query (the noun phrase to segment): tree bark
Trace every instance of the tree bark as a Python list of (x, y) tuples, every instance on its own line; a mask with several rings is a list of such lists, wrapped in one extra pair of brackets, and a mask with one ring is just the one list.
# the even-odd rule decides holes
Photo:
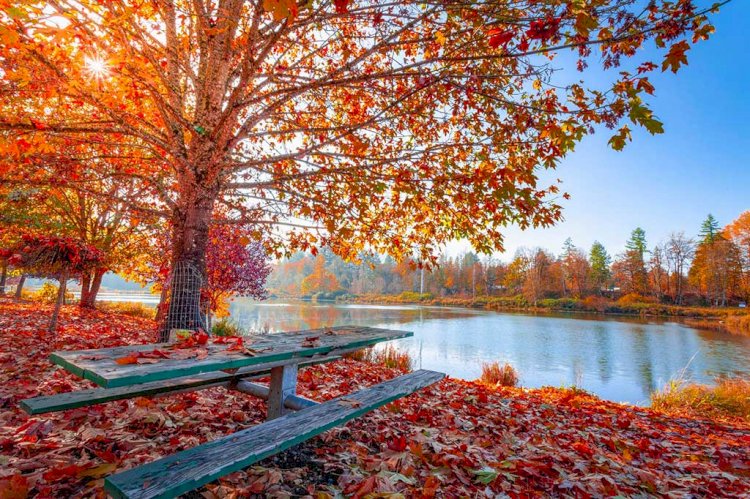
[(84, 286), (84, 278), (82, 278), (82, 286), (81, 299), (79, 305), (81, 308), (94, 309), (96, 300), (103, 276), (107, 269), (97, 268), (92, 273), (90, 271), (86, 276), (86, 286)]
[(184, 209), (177, 210), (173, 223), (172, 272), (169, 294), (169, 301), (165, 320), (159, 331), (158, 342), (168, 341), (170, 330), (175, 329), (191, 329), (206, 328), (206, 322), (201, 303), (201, 290), (206, 281), (205, 259), (212, 213), (216, 195), (205, 191), (195, 198), (195, 202), (185, 204)]
[(106, 269), (97, 268), (94, 273), (94, 274), (89, 291), (88, 302), (89, 308), (95, 308), (95, 304), (101, 285), (102, 279), (105, 272), (106, 274)]
[(88, 299), (91, 282), (91, 272), (88, 270), (82, 272), (81, 279), (81, 291), (79, 303), (79, 308), (88, 308)]
[(60, 311), (61, 307), (64, 302), (65, 295), (68, 277), (69, 277), (69, 272), (67, 268), (61, 272), (59, 279), (59, 286), (57, 299), (55, 305), (51, 319), (49, 324), (48, 331), (52, 333), (54, 332), (57, 326)]
[(0, 271), (0, 296), (4, 296), (5, 294), (5, 290), (7, 275), (7, 263), (3, 261)]
[(17, 300), (21, 299), (23, 287), (26, 279), (26, 275), (22, 274), (18, 283), (16, 287), (15, 295), (15, 299)]

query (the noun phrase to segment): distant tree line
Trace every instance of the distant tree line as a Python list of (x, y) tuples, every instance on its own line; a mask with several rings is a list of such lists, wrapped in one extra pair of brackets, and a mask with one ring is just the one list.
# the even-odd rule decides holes
[(601, 243), (595, 242), (588, 251), (576, 246), (571, 239), (566, 240), (559, 254), (540, 248), (520, 248), (509, 263), (490, 256), (479, 256), (470, 252), (454, 257), (442, 256), (436, 269), (424, 270), (414, 261), (397, 262), (393, 259), (360, 254), (360, 262), (346, 262), (326, 249), (315, 255), (300, 253), (278, 263), (267, 282), (271, 292), (283, 295), (329, 297), (344, 295), (400, 294), (405, 292), (428, 293), (434, 296), (524, 296), (530, 304), (548, 298), (581, 298), (596, 296), (677, 304), (723, 306), (746, 302), (750, 295), (750, 211), (746, 211), (725, 228), (710, 214), (694, 238), (678, 231), (653, 246), (648, 245), (645, 231), (640, 227), (633, 230), (622, 253), (612, 256)]

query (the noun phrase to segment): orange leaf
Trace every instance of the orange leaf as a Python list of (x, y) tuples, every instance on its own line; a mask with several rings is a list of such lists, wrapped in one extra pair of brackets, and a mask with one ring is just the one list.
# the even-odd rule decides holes
[(115, 360), (116, 363), (120, 365), (137, 364), (138, 362), (138, 355), (134, 353), (130, 354), (130, 355), (116, 359)]

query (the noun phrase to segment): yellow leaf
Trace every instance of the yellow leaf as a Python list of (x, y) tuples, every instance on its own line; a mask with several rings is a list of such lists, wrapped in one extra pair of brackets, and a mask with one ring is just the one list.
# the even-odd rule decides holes
[(296, 0), (263, 0), (263, 8), (265, 10), (273, 15), (274, 20), (279, 21), (286, 19), (294, 20), (298, 13), (298, 8)]

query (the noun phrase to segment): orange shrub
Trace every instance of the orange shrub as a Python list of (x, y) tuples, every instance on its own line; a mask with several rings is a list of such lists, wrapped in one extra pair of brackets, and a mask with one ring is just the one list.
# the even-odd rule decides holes
[(483, 363), (481, 376), (479, 380), (483, 383), (489, 385), (498, 385), (510, 387), (518, 386), (519, 378), (518, 374), (513, 366), (508, 363), (503, 364), (502, 366), (496, 361), (489, 363)]
[(652, 297), (648, 297), (641, 295), (637, 293), (628, 293), (619, 298), (617, 301), (618, 304), (627, 305), (639, 304), (646, 303), (654, 303), (655, 301)]
[(599, 312), (604, 312), (611, 301), (601, 296), (591, 295), (582, 300), (582, 302), (585, 308), (591, 310), (595, 310)]
[(651, 394), (651, 407), (656, 410), (678, 416), (687, 416), (717, 419), (738, 419), (750, 422), (750, 380), (739, 378), (717, 378), (716, 386), (688, 383), (681, 380), (672, 381), (664, 388)]
[(411, 371), (413, 366), (413, 360), (408, 352), (400, 351), (392, 345), (386, 345), (385, 348), (377, 350), (371, 347), (355, 351), (345, 355), (345, 357), (354, 360), (376, 364), (381, 364), (387, 367), (397, 369), (404, 372)]

